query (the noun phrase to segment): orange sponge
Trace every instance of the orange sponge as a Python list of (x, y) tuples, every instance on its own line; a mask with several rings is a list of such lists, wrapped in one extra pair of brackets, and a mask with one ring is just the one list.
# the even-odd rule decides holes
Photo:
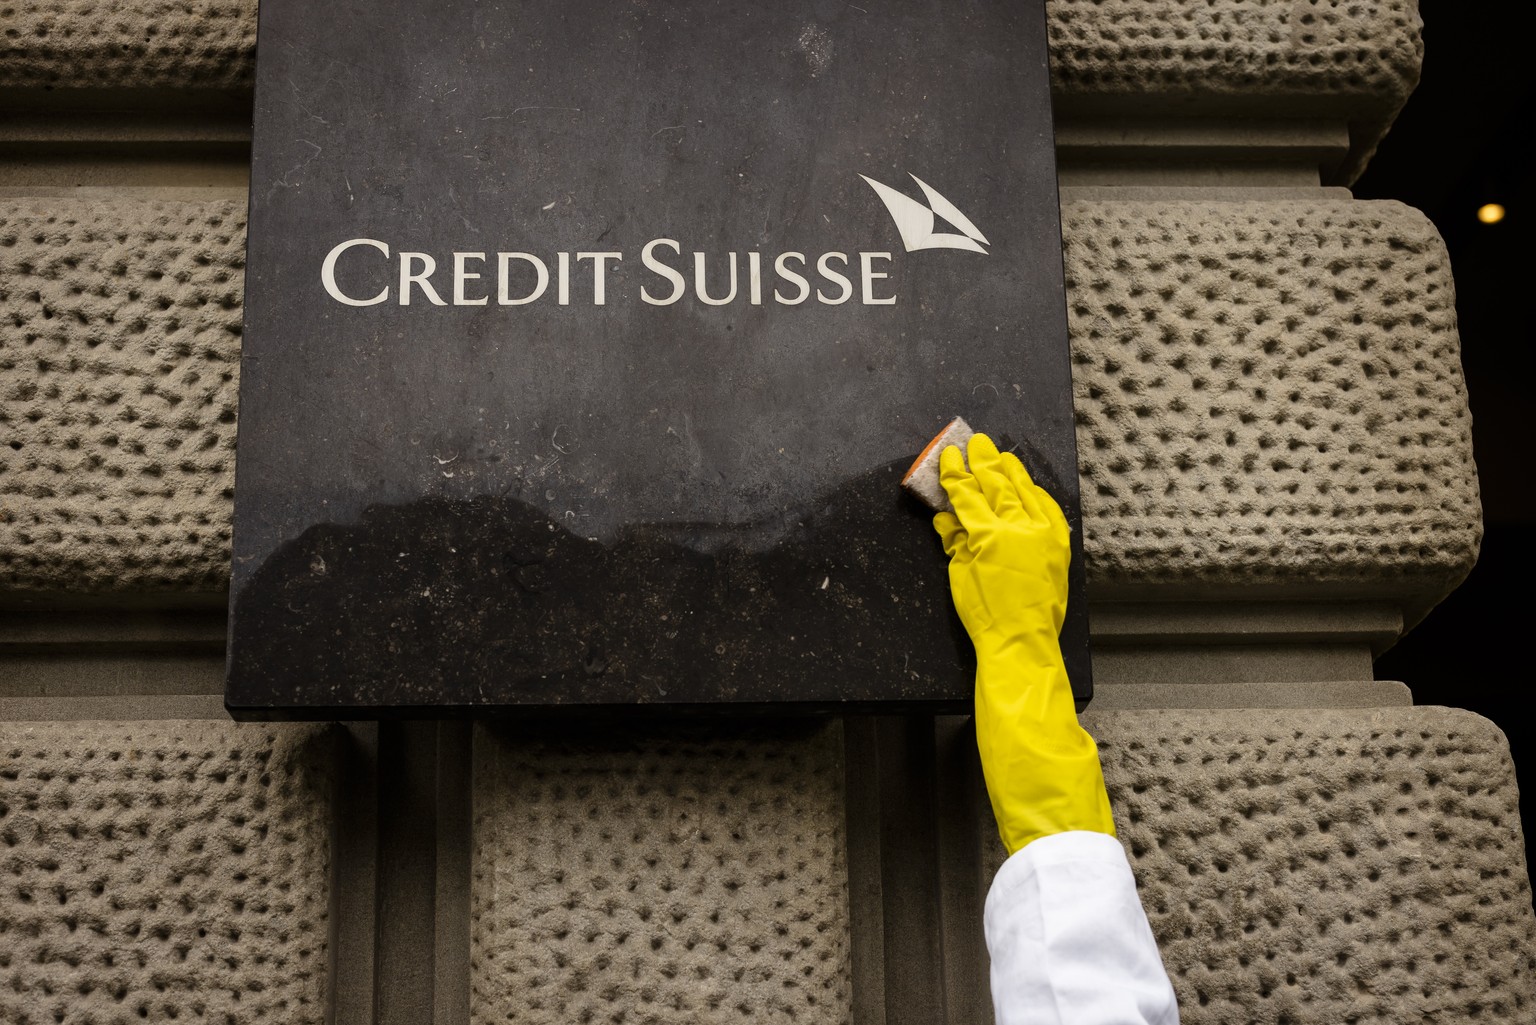
[(935, 511), (953, 511), (950, 501), (939, 479), (939, 461), (941, 453), (948, 445), (957, 445), (964, 456), (969, 438), (975, 433), (962, 418), (956, 417), (931, 440), (911, 466), (902, 479), (901, 486)]

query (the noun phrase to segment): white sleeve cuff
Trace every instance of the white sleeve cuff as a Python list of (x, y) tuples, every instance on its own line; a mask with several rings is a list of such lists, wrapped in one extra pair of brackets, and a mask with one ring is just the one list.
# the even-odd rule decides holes
[(1104, 833), (1074, 831), (1037, 839), (1007, 860), (995, 877), (986, 901), (984, 919), (997, 1025), (1177, 1025), (1177, 1004), (1138, 894), (1130, 867), (1119, 841)]

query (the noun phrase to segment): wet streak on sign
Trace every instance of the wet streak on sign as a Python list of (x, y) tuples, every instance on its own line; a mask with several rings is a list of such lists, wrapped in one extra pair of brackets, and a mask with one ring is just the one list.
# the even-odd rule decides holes
[[(952, 416), (1011, 441), (1078, 527), (1077, 477), (1042, 4), (1038, 2), (727, 4), (699, 1), (525, 5), (389, 0), (360, 7), (262, 0), (241, 399), (228, 704), (242, 715), (291, 715), (632, 704), (827, 707), (869, 704), (965, 707), (974, 659), (948, 599), (944, 560), (924, 510), (897, 489), (901, 471)], [(1080, 699), (1090, 690), (1080, 546), (1064, 643)]]

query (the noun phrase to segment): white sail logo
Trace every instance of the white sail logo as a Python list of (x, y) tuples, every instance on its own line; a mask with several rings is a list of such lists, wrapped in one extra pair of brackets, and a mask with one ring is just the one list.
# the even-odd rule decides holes
[[(875, 191), (893, 218), (907, 252), (925, 249), (957, 249), (987, 254), (983, 246), (991, 244), (966, 216), (947, 199), (915, 175), (910, 175), (928, 200), (925, 204), (909, 197), (892, 188), (861, 174), (861, 178)], [(939, 218), (960, 232), (934, 230)]]

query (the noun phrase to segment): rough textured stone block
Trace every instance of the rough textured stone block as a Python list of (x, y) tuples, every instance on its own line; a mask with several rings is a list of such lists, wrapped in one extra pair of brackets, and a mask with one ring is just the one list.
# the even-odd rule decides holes
[(1242, 117), (1325, 117), (1346, 121), (1351, 145), (1341, 167), (1325, 170), (1328, 181), (1352, 183), (1363, 170), (1418, 81), (1424, 52), (1417, 0), (1160, 0), (1048, 0), (1048, 25), (1054, 93), (1059, 117), (1070, 118), (1080, 114), (1160, 118), (1224, 114)]
[(477, 734), (473, 866), (472, 1000), (474, 1022), (552, 1023), (627, 1021), (704, 1025), (722, 1022), (846, 1023), (850, 1018), (849, 935), (840, 728), (824, 726), (805, 736), (765, 735), (713, 740), (657, 739), (565, 744), (515, 740), (486, 729)]
[(257, 0), (130, 0), (110, 3), (105, 0), (8, 0), (0, 18), (0, 86), (35, 88), (104, 88), (249, 89), (253, 82)]
[(0, 723), (0, 1019), (11, 1022), (64, 1023), (151, 1021), (210, 1023), (319, 1023), (325, 1019), (329, 834), (328, 732), (321, 726), (237, 726), (226, 722)]
[(1263, 203), (1073, 203), (1065, 210), (1066, 263), (1087, 552), (1098, 589), (1182, 581), (1222, 584), (1287, 582), (1446, 594), (1472, 568), (1481, 538), (1481, 517), (1449, 262), (1443, 242), (1424, 216), (1396, 202), (1276, 202)]
[[(1491, 722), (1462, 710), (1418, 707), (1371, 710), (1105, 712), (1082, 717), (1099, 744), (1121, 841), (1126, 845), (1186, 1023), (1278, 1023), (1528, 1021), (1536, 1014), (1536, 936), (1512, 760), (1503, 736)], [(989, 870), (1001, 863), (1002, 847), (993, 842)]]
[(1417, 83), (1423, 52), (1417, 0), (1212, 0), (1048, 0), (1048, 28), (1056, 92), (1067, 97), (1161, 94), (1255, 98), (1280, 93), (1312, 95), (1342, 104), (1369, 98), (1378, 110), (1394, 115)]
[(244, 202), (164, 202), (37, 199), (13, 201), (0, 208), (0, 500), (0, 587), (77, 590), (217, 590), (228, 583), (245, 214)]
[[(1089, 574), (1097, 593), (1135, 595), (1170, 586), (1297, 588), (1404, 599), (1411, 619), (1456, 585), (1475, 561), (1481, 522), (1449, 263), (1441, 240), (1423, 215), (1394, 202), (1074, 202), (1065, 207), (1066, 263)], [(14, 202), (0, 209), (0, 433), (0, 582), (9, 589), (89, 590), (214, 589), (227, 581), (244, 208), (237, 203), (48, 200)]]

